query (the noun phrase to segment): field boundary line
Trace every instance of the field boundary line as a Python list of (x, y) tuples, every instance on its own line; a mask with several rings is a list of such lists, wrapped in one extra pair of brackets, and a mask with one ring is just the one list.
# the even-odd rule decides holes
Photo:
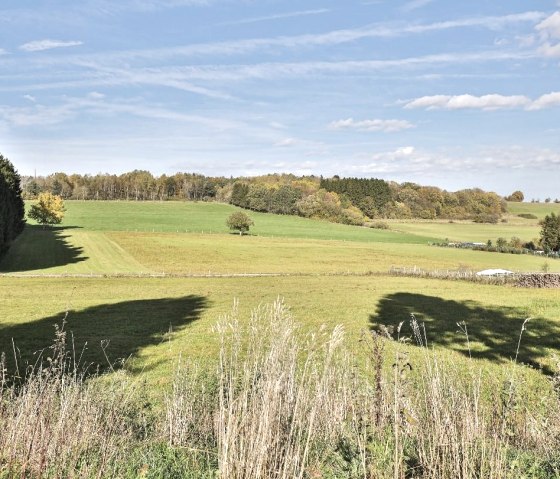
[(369, 272), (347, 272), (289, 273), (191, 273), (152, 273), (148, 274), (130, 273), (51, 273), (36, 274), (16, 273), (0, 273), (0, 278), (95, 278), (132, 278), (136, 279), (169, 278), (240, 278), (263, 277), (309, 277), (332, 276), (388, 276), (387, 272)]

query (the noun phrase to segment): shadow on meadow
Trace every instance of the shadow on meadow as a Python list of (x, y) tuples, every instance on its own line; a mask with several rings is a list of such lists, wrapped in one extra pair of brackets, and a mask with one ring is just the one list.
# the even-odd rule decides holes
[(207, 306), (207, 298), (193, 295), (177, 298), (149, 299), (99, 305), (78, 311), (72, 310), (28, 323), (0, 325), (0, 351), (6, 352), (7, 366), (9, 373), (15, 372), (15, 364), (12, 341), (16, 347), (20, 372), (26, 365), (36, 363), (40, 358), (44, 359), (52, 353), (50, 349), (54, 342), (56, 325), (61, 326), (66, 316), (65, 330), (67, 335), (67, 347), (69, 351), (75, 350), (77, 358), (81, 355), (80, 365), (87, 367), (91, 371), (122, 367), (124, 360), (134, 357), (142, 349), (151, 345), (156, 345), (172, 338), (172, 334), (182, 329), (199, 318), (202, 312)]
[(80, 228), (75, 226), (69, 227), (62, 227), (56, 226), (44, 227), (36, 225), (26, 225), (25, 229), (13, 243), (0, 262), (0, 273), (11, 273), (38, 270), (66, 265), (81, 262), (87, 259), (83, 254), (83, 248), (74, 246), (68, 243), (69, 235), (64, 233), (70, 229)]
[[(412, 313), (420, 325), (425, 327), (428, 346), (440, 346), (457, 351), (468, 356), (469, 348), (465, 334), (461, 331), (457, 323), (465, 322), (469, 338), (472, 357), (497, 362), (506, 362), (515, 357), (522, 325), (527, 316), (523, 311), (510, 307), (490, 308), (473, 301), (460, 302), (419, 294), (400, 292), (385, 296), (379, 302), (376, 314), (370, 316), (371, 328), (377, 330), (383, 325), (396, 332), (399, 323), (404, 322), (401, 331), (401, 336), (413, 337), (410, 319)], [(560, 350), (560, 324), (541, 318), (534, 318), (529, 321), (523, 334), (519, 350), (518, 361), (542, 370), (546, 375), (554, 374), (547, 361), (550, 357), (550, 350)]]

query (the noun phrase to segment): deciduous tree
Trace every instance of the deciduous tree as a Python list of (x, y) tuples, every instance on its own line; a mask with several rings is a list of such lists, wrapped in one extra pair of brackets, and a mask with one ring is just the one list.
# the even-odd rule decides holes
[(234, 231), (238, 231), (240, 235), (242, 235), (247, 232), (248, 232), (250, 227), (254, 225), (254, 223), (250, 217), (244, 212), (239, 211), (231, 214), (228, 218), (226, 222), (227, 226)]
[(518, 202), (523, 202), (524, 198), (524, 193), (518, 190), (516, 192), (515, 190), (512, 194), (505, 198), (507, 201)]
[(39, 194), (37, 203), (31, 206), (28, 216), (43, 225), (61, 224), (65, 211), (64, 202), (62, 198), (49, 192)]

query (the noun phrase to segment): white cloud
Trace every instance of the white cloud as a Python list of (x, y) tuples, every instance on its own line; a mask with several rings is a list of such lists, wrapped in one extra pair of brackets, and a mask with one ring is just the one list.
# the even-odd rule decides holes
[[(219, 99), (236, 100), (226, 92), (199, 86), (192, 83), (194, 81), (206, 83), (210, 81), (225, 82), (268, 79), (289, 78), (324, 75), (367, 75), (377, 71), (428, 67), (436, 65), (466, 64), (493, 61), (525, 60), (534, 58), (534, 53), (487, 51), (485, 52), (440, 54), (389, 60), (281, 63), (261, 63), (246, 65), (200, 65), (180, 67), (134, 68), (128, 66), (108, 67), (104, 63), (68, 58), (64, 59), (66, 63), (84, 68), (74, 71), (63, 80), (54, 80), (48, 75), (44, 81), (32, 84), (21, 83), (8, 86), (0, 86), (0, 91), (25, 91), (70, 88), (88, 88), (123, 85), (151, 85), (164, 86)], [(46, 65), (59, 64), (47, 60)], [(41, 62), (40, 67), (45, 67)]]
[(531, 104), (528, 109), (531, 110), (538, 110), (550, 107), (560, 106), (560, 92), (551, 92), (551, 93), (543, 95)]
[(397, 157), (406, 157), (410, 156), (414, 154), (416, 150), (415, 148), (411, 146), (406, 146), (408, 147), (401, 147), (397, 149), (393, 154)]
[[(492, 16), (471, 18), (424, 24), (410, 24), (402, 26), (396, 26), (392, 24), (377, 24), (372, 27), (336, 30), (323, 33), (246, 39), (222, 42), (203, 43), (155, 49), (131, 50), (100, 54), (93, 54), (87, 57), (82, 56), (74, 61), (84, 61), (88, 58), (92, 61), (101, 61), (105, 63), (112, 61), (120, 62), (125, 59), (128, 63), (134, 59), (143, 59), (162, 60), (168, 58), (191, 56), (230, 55), (248, 54), (258, 50), (283, 48), (294, 49), (343, 44), (370, 38), (390, 38), (458, 28), (480, 27), (496, 30), (518, 23), (536, 23), (547, 16), (541, 12), (531, 11), (522, 13), (503, 16)], [(58, 59), (59, 62), (73, 59)]]
[(508, 39), (504, 38), (496, 38), (494, 41), (494, 45), (497, 46), (504, 46), (509, 44), (510, 42)]
[(22, 97), (34, 103), (35, 101), (36, 103), (36, 98), (34, 96), (27, 94)]
[[(551, 150), (546, 148), (528, 147), (514, 146), (507, 147), (493, 147), (484, 149), (479, 152), (479, 157), (484, 159), (488, 164), (500, 168), (524, 169), (528, 168), (532, 169), (537, 168), (543, 169), (556, 168), (560, 165), (560, 152)], [(473, 158), (473, 162), (477, 160)]]
[(544, 42), (539, 48), (538, 50), (541, 55), (548, 57), (560, 57), (560, 43), (554, 45), (549, 42)]
[(191, 123), (222, 131), (238, 127), (240, 123), (204, 116), (187, 114), (167, 109), (157, 105), (146, 105), (144, 101), (135, 102), (131, 101), (116, 101), (110, 102), (104, 101), (104, 96), (90, 94), (83, 98), (74, 97), (66, 98), (64, 102), (57, 105), (48, 106), (40, 104), (24, 107), (0, 106), (0, 118), (9, 124), (18, 127), (54, 125), (61, 124), (74, 118), (80, 114), (99, 115), (105, 116), (110, 115), (126, 115), (155, 120), (166, 120), (179, 123)]
[(330, 12), (331, 10), (322, 8), (324, 9), (305, 10), (290, 12), (276, 14), (272, 15), (250, 18), (235, 21), (223, 22), (217, 25), (240, 25), (245, 24), (256, 23), (266, 21), (279, 20), (289, 18), (305, 16), (313, 15), (317, 15)]
[(273, 146), (277, 148), (298, 148), (307, 157), (314, 157), (324, 155), (328, 150), (327, 145), (322, 142), (314, 141), (300, 138), (290, 137), (285, 137), (273, 143)]
[(6, 55), (7, 53), (8, 52), (4, 49), (0, 48), (0, 56), (2, 55)]
[(291, 147), (296, 145), (300, 142), (297, 139), (290, 137), (279, 140), (275, 143), (274, 144), (275, 147)]
[(560, 164), (560, 153), (549, 149), (541, 148), (529, 148), (517, 146), (507, 147), (486, 147), (470, 153), (459, 151), (440, 151), (420, 150), (413, 147), (401, 147), (394, 150), (379, 152), (369, 156), (360, 161), (354, 160), (349, 167), (349, 173), (359, 175), (389, 175), (394, 178), (402, 176), (413, 177), (423, 177), (427, 174), (440, 176), (444, 174), (461, 172), (462, 174), (475, 172), (479, 176), (483, 171), (489, 174), (498, 170), (519, 170), (530, 169), (533, 173), (535, 169), (546, 170), (556, 169)]
[(401, 11), (408, 12), (421, 8), (430, 4), (434, 2), (436, 0), (413, 0), (403, 5), (405, 6), (401, 7)]
[(541, 22), (535, 27), (538, 32), (545, 38), (553, 38), (560, 39), (560, 13), (558, 11), (548, 17)]
[(535, 35), (531, 34), (527, 35), (520, 35), (515, 37), (515, 39), (518, 43), (520, 47), (525, 47), (523, 48), (534, 46), (537, 40), (537, 39)]
[(42, 105), (37, 105), (33, 107), (26, 107), (20, 108), (14, 107), (0, 106), (0, 118), (12, 126), (23, 127), (38, 125), (47, 126), (58, 124), (67, 120), (74, 116), (74, 106), (67, 104), (55, 107), (46, 107)]
[(345, 120), (340, 120), (332, 122), (329, 126), (330, 129), (338, 130), (347, 129), (352, 129), (360, 131), (369, 131), (396, 132), (415, 127), (413, 124), (405, 120), (398, 120), (394, 119), (384, 120), (380, 119), (366, 120), (360, 120), (356, 121), (352, 117)]
[(549, 57), (560, 57), (560, 43), (552, 43), (556, 40), (560, 39), (560, 12), (557, 11), (542, 21), (535, 27), (540, 36), (542, 43), (538, 51), (544, 56)]
[(479, 96), (466, 94), (462, 95), (438, 95), (421, 97), (406, 103), (405, 108), (410, 109), (418, 108), (431, 109), (446, 109), (450, 110), (467, 109), (473, 109), (492, 110), (510, 108), (526, 107), (530, 105), (531, 101), (528, 97), (519, 95), (509, 96), (494, 94)]
[(79, 10), (89, 14), (93, 13), (101, 15), (113, 15), (125, 12), (149, 12), (182, 7), (204, 6), (208, 6), (216, 2), (212, 0), (121, 0), (117, 1), (111, 0), (89, 0), (80, 6)]
[(560, 92), (553, 92), (543, 95), (536, 100), (532, 100), (526, 96), (518, 95), (510, 96), (506, 96), (495, 94), (479, 96), (475, 96), (467, 94), (451, 96), (452, 95), (437, 95), (420, 97), (411, 101), (405, 102), (405, 108), (410, 109), (421, 108), (429, 110), (438, 109), (454, 110), (465, 109), (471, 109), (492, 110), (518, 108), (524, 108), (528, 110), (538, 110), (550, 107), (560, 106)]
[(42, 51), (57, 48), (62, 48), (67, 47), (78, 46), (84, 43), (80, 41), (65, 41), (45, 39), (46, 40), (41, 40), (33, 41), (26, 43), (20, 46), (19, 49), (24, 51), (31, 52)]

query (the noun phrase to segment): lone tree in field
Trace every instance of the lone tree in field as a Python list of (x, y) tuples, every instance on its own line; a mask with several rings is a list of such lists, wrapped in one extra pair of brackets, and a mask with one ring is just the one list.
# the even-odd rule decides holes
[(540, 222), (541, 228), (541, 245), (545, 251), (560, 251), (560, 216), (554, 213), (549, 214)]
[(239, 231), (239, 234), (242, 235), (249, 231), (250, 226), (254, 225), (254, 223), (250, 217), (244, 212), (239, 211), (231, 214), (228, 218), (226, 222), (227, 226), (233, 231)]
[(49, 192), (39, 194), (37, 203), (31, 206), (28, 216), (43, 225), (52, 225), (61, 223), (65, 212), (64, 202), (60, 196), (56, 196)]

